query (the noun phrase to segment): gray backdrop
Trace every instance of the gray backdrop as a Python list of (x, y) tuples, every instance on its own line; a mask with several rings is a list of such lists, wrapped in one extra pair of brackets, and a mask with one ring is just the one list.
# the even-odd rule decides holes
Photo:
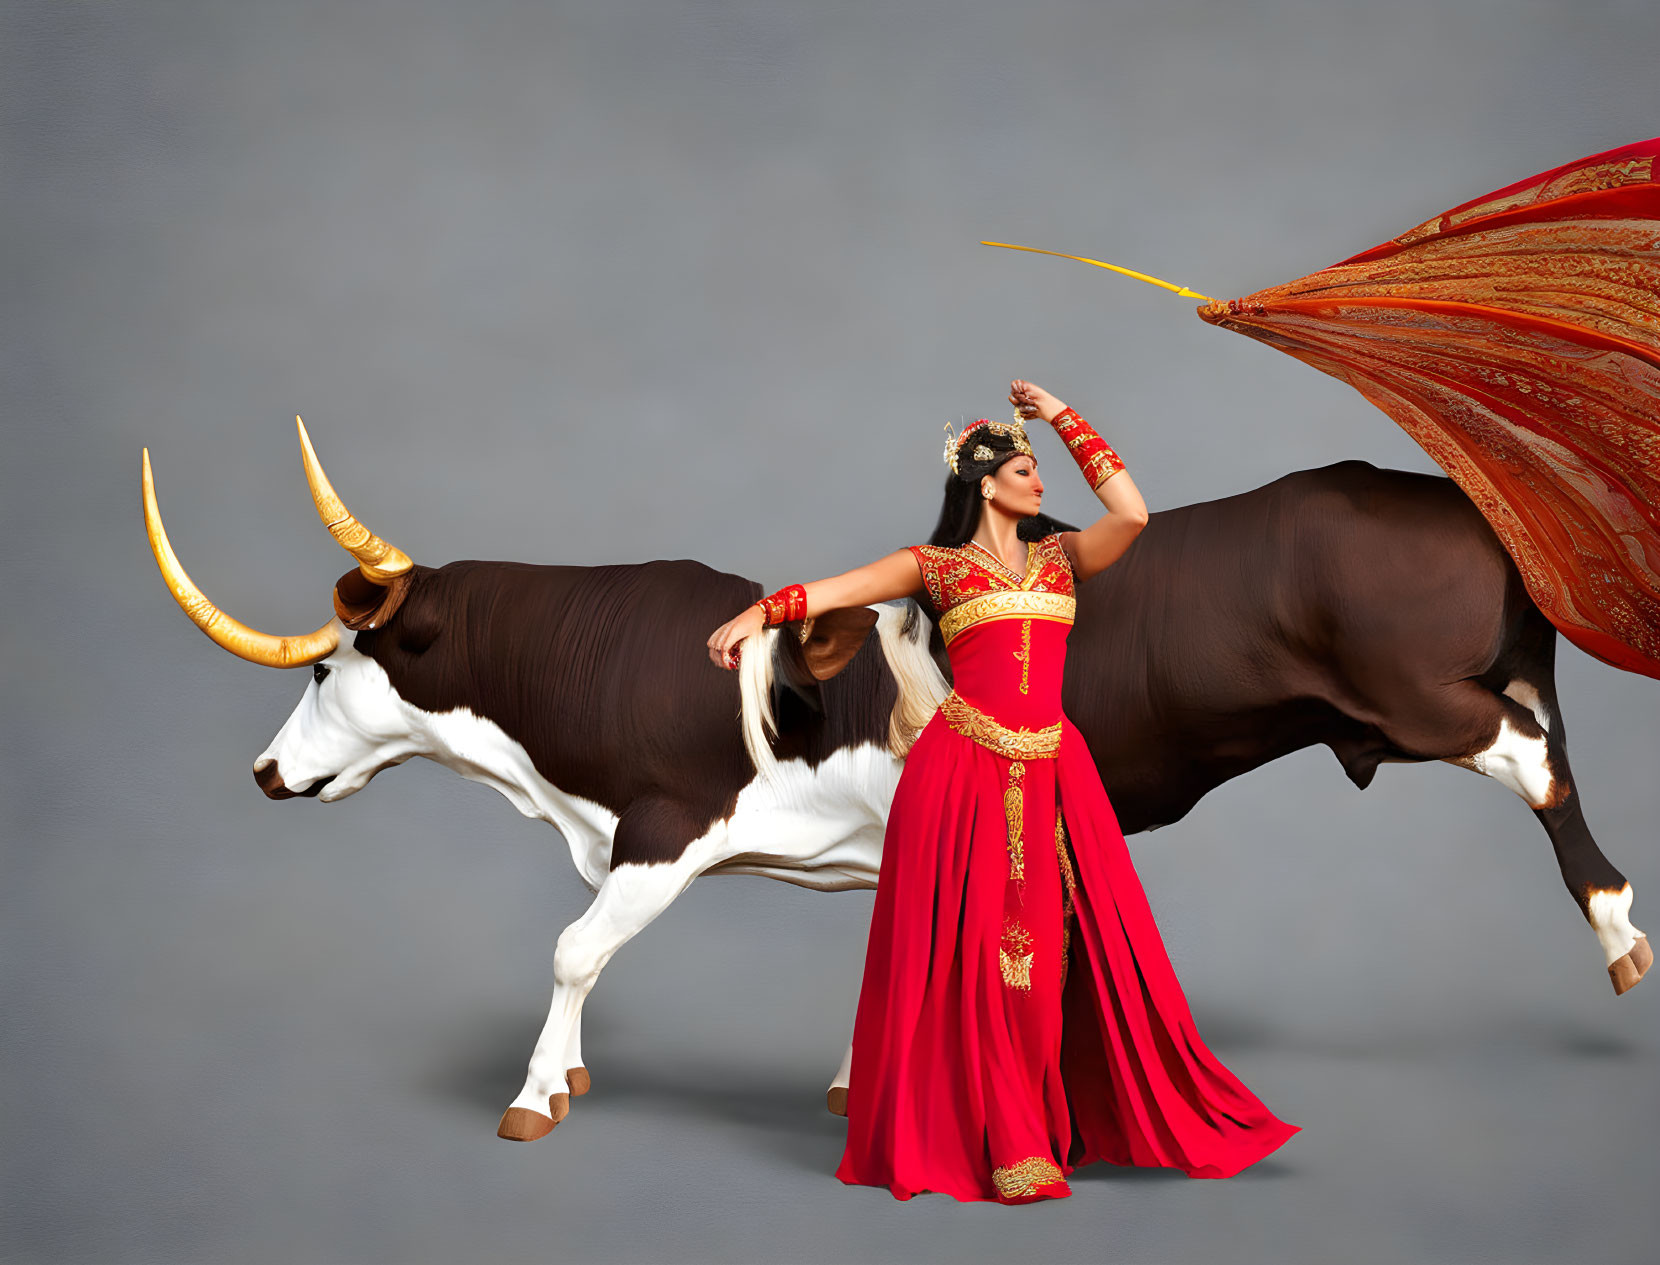
[[(1432, 471), (1421, 451), (1351, 390), (1261, 346), (1202, 325), (1188, 301), (1080, 265), (977, 247), (987, 237), (1106, 257), (1225, 298), (1307, 273), (1505, 182), (1655, 132), (1657, 20), (1649, 0), (858, 4), (793, 2), (109, 4), (13, 1), (3, 7), (4, 489), (3, 1253), (14, 1261), (1639, 1261), (1653, 1245), (1660, 983), (1617, 999), (1534, 818), (1510, 791), (1447, 765), (1387, 765), (1361, 794), (1322, 747), (1237, 780), (1132, 849), (1202, 1030), (1233, 1068), (1302, 1134), (1234, 1181), (1083, 1169), (1072, 1200), (1017, 1210), (840, 1185), (841, 1125), (821, 1105), (850, 1029), (871, 901), (746, 878), (701, 882), (614, 960), (586, 1010), (592, 1091), (548, 1140), (521, 1147), (494, 1138), (547, 1006), (554, 936), (586, 903), (559, 839), (482, 788), (417, 761), (338, 805), (266, 802), (248, 767), (299, 697), (306, 677), (242, 664), (190, 628), (156, 576), (138, 516), (139, 447), (149, 445), (172, 539), (193, 576), (232, 614), (273, 632), (315, 628), (346, 560), (313, 518), (292, 427), (302, 413), (347, 504), (423, 563), (470, 557), (590, 563), (690, 556), (773, 585), (833, 573), (925, 536), (938, 506), (942, 422), (1005, 413), (1006, 380), (1025, 375), (1079, 406), (1126, 456), (1153, 509), (1224, 495), (1343, 457)], [(1559, 680), (1590, 825), (1638, 890), (1637, 925), (1660, 922), (1656, 683), (1606, 668), (1561, 642)], [(1052, 510), (1078, 520), (1095, 505), (1079, 478), (1052, 466)]]

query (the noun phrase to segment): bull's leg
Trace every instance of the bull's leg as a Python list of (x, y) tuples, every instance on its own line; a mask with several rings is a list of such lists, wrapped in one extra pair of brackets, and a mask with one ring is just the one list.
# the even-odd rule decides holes
[[(582, 1005), (604, 966), (618, 949), (662, 913), (696, 876), (725, 856), (714, 844), (714, 834), (725, 835), (725, 824), (717, 821), (707, 837), (676, 847), (659, 834), (648, 844), (640, 838), (642, 828), (665, 823), (664, 804), (632, 806), (622, 817), (614, 839), (612, 868), (588, 910), (560, 934), (554, 957), (555, 986), (549, 1014), (530, 1061), (525, 1085), (502, 1117), (497, 1135), (512, 1140), (531, 1141), (546, 1135), (568, 1112), (570, 1095), (584, 1092), (588, 1075), (581, 1063), (579, 1028)], [(674, 859), (651, 862), (628, 859), (671, 851)], [(669, 818), (690, 821), (689, 815), (670, 809)]]
[(1550, 761), (1561, 793), (1554, 803), (1530, 803), (1550, 839), (1565, 884), (1597, 935), (1615, 994), (1625, 993), (1641, 979), (1656, 959), (1647, 937), (1632, 924), (1632, 886), (1602, 852), (1590, 832), (1565, 751), (1553, 734)]
[(850, 1042), (841, 1064), (827, 1092), (827, 1108), (833, 1114), (845, 1117), (847, 1113), (847, 1094), (850, 1081), (850, 1072), (852, 1057), (852, 1046)]
[(1553, 844), (1563, 881), (1597, 936), (1615, 995), (1624, 994), (1642, 978), (1654, 960), (1649, 941), (1628, 918), (1634, 892), (1626, 878), (1603, 854), (1589, 831), (1567, 754), (1565, 732), (1554, 684), (1554, 632), (1533, 638), (1524, 650), (1527, 661), (1513, 667), (1496, 700), (1503, 710), (1498, 730), (1487, 748), (1455, 761), (1507, 784), (1529, 804)]
[(1554, 632), (1546, 631), (1512, 648), (1509, 661), (1483, 676), (1431, 688), (1408, 689), (1391, 700), (1390, 713), (1379, 725), (1394, 746), (1418, 758), (1439, 758), (1491, 778), (1515, 791), (1534, 811), (1552, 842), (1564, 883), (1598, 937), (1615, 994), (1623, 994), (1640, 980), (1654, 959), (1647, 938), (1628, 919), (1633, 891), (1622, 873), (1605, 857), (1588, 830), (1571, 772), (1553, 678)]
[(579, 1009), (573, 1023), (565, 1054), (566, 1072), (570, 1095), (574, 1097), (586, 1094), (591, 1087), (591, 1077), (583, 1062), (581, 1050), (581, 1025), (582, 1015)]

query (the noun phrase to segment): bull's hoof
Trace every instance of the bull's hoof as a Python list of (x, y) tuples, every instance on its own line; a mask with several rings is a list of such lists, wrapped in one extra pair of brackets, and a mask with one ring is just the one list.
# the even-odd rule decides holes
[(566, 1076), (571, 1096), (581, 1096), (587, 1093), (591, 1087), (591, 1078), (586, 1068), (580, 1066), (567, 1069)]
[(1639, 936), (1629, 951), (1607, 968), (1616, 995), (1621, 995), (1639, 982), (1653, 963), (1654, 955), (1646, 936)]
[(827, 1107), (831, 1114), (842, 1117), (846, 1117), (848, 1091), (846, 1087), (834, 1086), (827, 1091)]
[(550, 1095), (549, 1103), (552, 1125), (556, 1125), (569, 1114), (570, 1106), (570, 1094), (566, 1092), (560, 1092)]
[(503, 1139), (526, 1142), (537, 1140), (547, 1135), (557, 1122), (559, 1116), (552, 1119), (532, 1110), (516, 1106), (506, 1109), (498, 1128), (498, 1136)]

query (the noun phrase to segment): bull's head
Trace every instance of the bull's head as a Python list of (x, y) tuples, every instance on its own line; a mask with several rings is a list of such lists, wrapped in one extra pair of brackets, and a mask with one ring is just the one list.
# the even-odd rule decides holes
[(319, 516), (334, 538), (358, 561), (358, 567), (342, 576), (334, 588), (335, 618), (308, 635), (274, 636), (251, 628), (218, 609), (195, 585), (174, 555), (157, 507), (148, 449), (143, 450), (143, 513), (152, 550), (173, 596), (189, 618), (218, 645), (251, 662), (282, 668), (312, 667), (313, 680), (297, 708), (253, 766), (259, 787), (272, 799), (303, 795), (334, 801), (361, 788), (376, 772), (418, 753), (410, 742), (407, 710), (378, 664), (354, 649), (345, 632), (379, 627), (393, 616), (408, 590), (412, 562), (406, 554), (370, 532), (346, 509), (324, 474), (302, 422), (296, 418), (307, 478)]

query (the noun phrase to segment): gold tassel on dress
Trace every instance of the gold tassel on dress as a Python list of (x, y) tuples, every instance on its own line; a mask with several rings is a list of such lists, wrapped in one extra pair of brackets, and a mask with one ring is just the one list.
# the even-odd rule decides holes
[(993, 1171), (992, 1179), (995, 1189), (1005, 1199), (1017, 1199), (1036, 1194), (1041, 1186), (1063, 1180), (1064, 1176), (1060, 1168), (1048, 1156), (1036, 1156), (1021, 1161), (1014, 1165), (997, 1167)]
[(1070, 927), (1075, 908), (1076, 877), (1069, 849), (1063, 816), (1057, 803), (1055, 838), (1055, 844), (1063, 883), (1062, 920), (1062, 940), (1060, 970), (1061, 983), (1064, 988), (1069, 963)]
[(1023, 776), (1026, 768), (1020, 760), (1010, 762), (1008, 773), (1009, 780), (1004, 795), (1010, 862), (1010, 879), (1023, 883), (1025, 878), (1023, 856)]
[(999, 954), (999, 967), (1005, 987), (1022, 991), (1029, 991), (1031, 987), (1031, 970), (1035, 955), (1032, 945), (1033, 935), (1013, 917), (1009, 915), (1005, 922)]

